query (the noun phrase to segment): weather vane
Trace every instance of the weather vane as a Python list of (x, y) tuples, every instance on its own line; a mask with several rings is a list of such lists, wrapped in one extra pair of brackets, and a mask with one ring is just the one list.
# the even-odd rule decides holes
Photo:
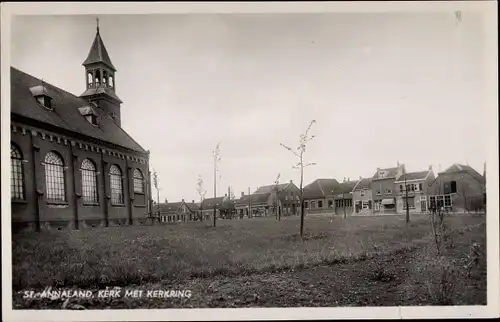
[(99, 19), (100, 18), (96, 17), (97, 27), (97, 32), (99, 32)]

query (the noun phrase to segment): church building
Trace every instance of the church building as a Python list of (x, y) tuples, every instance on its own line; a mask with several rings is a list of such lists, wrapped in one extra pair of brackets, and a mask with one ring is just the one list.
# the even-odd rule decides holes
[(14, 233), (20, 230), (69, 229), (145, 224), (149, 221), (151, 194), (149, 164), (149, 153), (122, 128), (120, 112), (122, 102), (117, 95), (116, 70), (105, 47), (97, 25), (97, 31), (88, 56), (83, 63), (85, 80), (83, 94), (77, 96), (11, 66), (11, 191), (12, 227)]

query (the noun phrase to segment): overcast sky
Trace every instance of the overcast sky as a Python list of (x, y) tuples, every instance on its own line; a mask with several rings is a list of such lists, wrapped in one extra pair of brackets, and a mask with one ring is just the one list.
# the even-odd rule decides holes
[[(432, 164), (435, 170), (444, 169), (454, 163), (468, 163), (482, 173), (487, 150), (486, 114), (484, 97), (485, 79), (483, 61), (484, 39), (480, 14), (463, 12), (459, 24), (452, 13), (361, 14), (229, 15), (100, 15), (100, 32), (111, 59), (118, 71), (116, 75), (117, 95), (124, 101), (121, 110), (123, 128), (146, 149), (151, 151), (151, 167), (158, 171), (160, 180), (160, 200), (200, 199), (196, 191), (198, 174), (204, 178), (208, 197), (213, 195), (213, 150), (219, 140), (222, 159), (217, 187), (220, 196), (232, 185), (236, 195), (273, 182), (277, 174), (281, 172), (281, 182), (292, 180), (298, 185), (301, 174), (291, 166), (297, 162), (291, 153), (280, 147), (280, 141), (294, 147), (311, 119), (317, 120), (311, 131), (317, 136), (308, 147), (305, 161), (318, 163), (305, 172), (304, 185), (318, 178), (371, 177), (378, 167), (393, 167), (398, 162), (405, 163), (408, 171), (426, 170)], [(95, 36), (96, 26), (95, 16), (27, 16), (13, 20), (11, 65), (79, 96), (85, 89), (84, 61)]]

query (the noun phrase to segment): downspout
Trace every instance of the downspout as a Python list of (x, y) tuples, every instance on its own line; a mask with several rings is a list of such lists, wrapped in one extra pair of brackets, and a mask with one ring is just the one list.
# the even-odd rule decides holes
[(104, 213), (105, 227), (109, 227), (109, 202), (110, 196), (108, 195), (109, 191), (108, 184), (108, 180), (106, 180), (106, 168), (108, 163), (104, 160), (104, 150), (101, 149), (101, 165), (103, 185), (104, 195)]
[(126, 170), (127, 175), (126, 179), (127, 181), (128, 195), (129, 200), (128, 203), (128, 208), (129, 224), (133, 226), (132, 209), (134, 198), (134, 194), (133, 187), (131, 187), (132, 169), (128, 162), (128, 158), (125, 158), (125, 163), (127, 171)]
[(73, 171), (73, 194), (74, 198), (73, 202), (74, 206), (74, 212), (75, 216), (74, 221), (75, 229), (79, 229), (78, 199), (81, 198), (81, 194), (77, 190), (77, 176), (76, 174), (78, 170), (78, 158), (74, 150), (73, 144), (70, 144), (70, 150), (72, 159)]
[(41, 229), (40, 216), (40, 200), (43, 196), (43, 191), (38, 187), (37, 180), (37, 158), (40, 148), (37, 143), (35, 139), (37, 132), (32, 129), (31, 133), (32, 159), (33, 181), (35, 189), (35, 197), (36, 195), (35, 204), (35, 215), (36, 221), (35, 230), (39, 233)]

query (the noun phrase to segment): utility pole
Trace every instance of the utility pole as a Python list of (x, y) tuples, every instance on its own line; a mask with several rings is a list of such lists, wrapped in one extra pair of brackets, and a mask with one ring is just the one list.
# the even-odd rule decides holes
[(342, 198), (343, 212), (343, 218), (346, 219), (346, 211), (345, 207), (346, 209), (345, 200), (345, 193), (343, 190), (342, 194)]
[(220, 147), (220, 142), (219, 142), (216, 147), (217, 148), (213, 151), (214, 159), (214, 204), (213, 223), (214, 227), (216, 227), (216, 211), (217, 207), (216, 198), (216, 190), (217, 170), (217, 165), (220, 160), (221, 160), (220, 156), (220, 152), (219, 145)]
[(250, 188), (251, 187), (248, 187), (249, 205), (248, 213), (248, 217), (251, 218), (252, 216), (251, 205)]
[(276, 217), (280, 222), (281, 218), (281, 214), (279, 211), (279, 183), (280, 175), (279, 173), (275, 181), (275, 196), (274, 201), (275, 199), (275, 205)]
[(406, 172), (404, 166), (403, 167), (404, 182), (405, 192), (405, 198), (406, 212), (405, 221), (407, 224), (410, 220), (409, 206), (408, 197), (408, 189)]

